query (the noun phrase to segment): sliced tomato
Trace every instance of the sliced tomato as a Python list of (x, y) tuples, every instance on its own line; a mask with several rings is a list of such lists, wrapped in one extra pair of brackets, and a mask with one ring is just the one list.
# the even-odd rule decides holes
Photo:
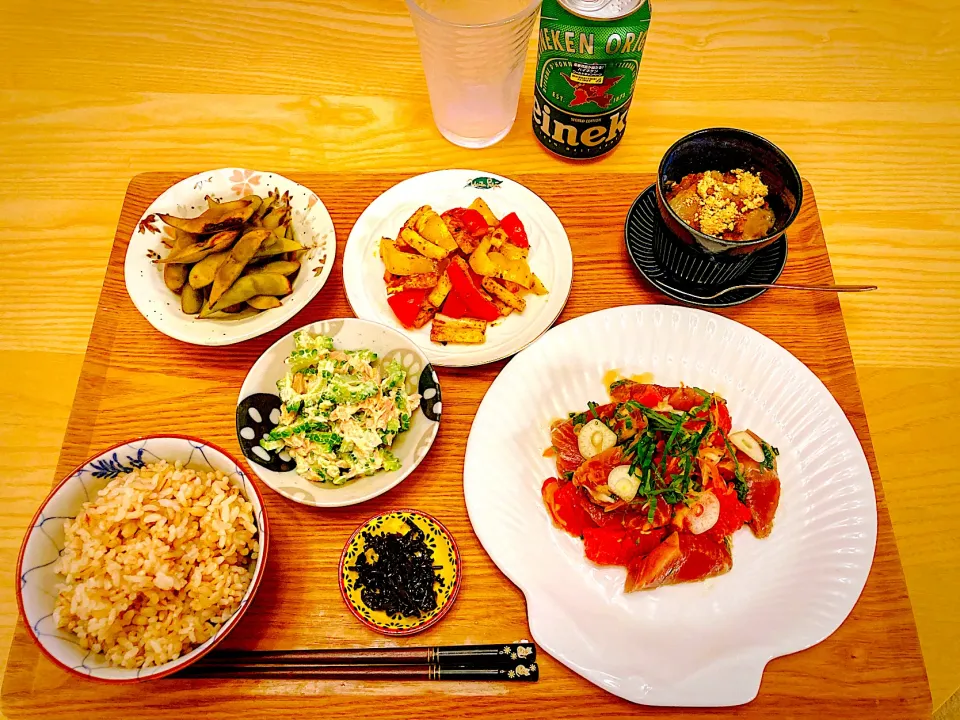
[(731, 535), (738, 530), (751, 519), (751, 511), (747, 506), (740, 502), (732, 485), (724, 490), (713, 489), (720, 503), (720, 513), (717, 521), (713, 528), (702, 534), (718, 542)]
[(569, 482), (563, 482), (555, 478), (550, 478), (543, 485), (541, 491), (547, 509), (555, 525), (574, 536), (581, 536), (585, 528), (593, 526), (590, 516), (585, 512), (579, 501), (579, 494), (576, 488)]
[(626, 565), (637, 553), (637, 546), (631, 533), (621, 527), (602, 527), (584, 529), (584, 550), (587, 558), (598, 565)]
[(651, 533), (644, 533), (619, 527), (586, 528), (583, 533), (585, 554), (588, 559), (599, 565), (627, 565), (635, 557), (649, 553), (652, 549), (659, 545), (664, 535), (663, 531), (655, 531)]

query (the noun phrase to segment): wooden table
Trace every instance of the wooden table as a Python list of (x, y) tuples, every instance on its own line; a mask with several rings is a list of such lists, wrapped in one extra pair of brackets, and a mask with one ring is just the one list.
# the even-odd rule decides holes
[[(935, 0), (910, 3), (812, 0), (709, 3), (683, 0), (657, 5), (626, 140), (612, 156), (587, 166), (564, 164), (540, 149), (530, 131), (532, 53), (515, 129), (501, 144), (483, 151), (465, 151), (441, 140), (430, 120), (415, 38), (401, 3), (381, 0), (196, 4), (163, 0), (110, 3), (14, 0), (6, 9), (0, 35), (8, 60), (0, 80), (0, 178), (6, 191), (0, 199), (0, 371), (4, 416), (0, 428), (5, 461), (0, 472), (5, 508), (0, 525), (1, 560), (10, 568), (26, 522), (51, 483), (126, 182), (137, 172), (236, 165), (285, 171), (420, 170), (470, 166), (505, 173), (652, 170), (671, 141), (695, 128), (726, 123), (759, 132), (783, 146), (814, 185), (838, 282), (877, 282), (881, 292), (842, 299), (850, 339), (926, 661), (935, 708), (960, 687), (960, 517), (950, 501), (959, 476), (953, 450), (960, 375), (960, 252), (956, 248), (960, 154), (960, 50), (960, 28)], [(0, 646), (7, 647), (17, 611), (9, 572), (0, 585)]]

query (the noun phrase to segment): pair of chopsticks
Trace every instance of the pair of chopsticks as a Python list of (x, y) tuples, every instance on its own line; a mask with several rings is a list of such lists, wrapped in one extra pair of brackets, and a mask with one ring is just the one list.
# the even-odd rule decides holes
[(500, 645), (484, 645), (308, 650), (254, 651), (225, 651), (213, 652), (172, 676), (180, 678), (260, 678), (293, 679), (382, 680), (478, 680), (536, 682), (539, 676), (535, 645), (527, 641)]

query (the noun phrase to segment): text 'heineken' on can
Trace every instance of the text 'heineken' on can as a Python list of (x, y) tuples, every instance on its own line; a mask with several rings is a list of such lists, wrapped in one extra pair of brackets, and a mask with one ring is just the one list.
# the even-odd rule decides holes
[(562, 157), (580, 159), (597, 157), (613, 149), (622, 138), (651, 18), (650, 0), (544, 0), (542, 5), (534, 93), (533, 128), (538, 140), (547, 148)]

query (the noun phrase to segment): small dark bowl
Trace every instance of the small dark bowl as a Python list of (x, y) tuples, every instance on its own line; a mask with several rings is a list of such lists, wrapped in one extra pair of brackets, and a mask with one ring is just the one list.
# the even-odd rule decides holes
[[(751, 255), (779, 240), (798, 215), (802, 202), (802, 183), (796, 167), (783, 151), (767, 140), (753, 133), (733, 128), (709, 128), (694, 132), (676, 141), (666, 152), (659, 166), (656, 188), (657, 204), (665, 226), (670, 231), (667, 242), (654, 249), (668, 270), (689, 281), (718, 283), (733, 281), (748, 271), (754, 259)], [(712, 170), (727, 172), (734, 169), (742, 169), (756, 173), (769, 188), (768, 201), (776, 217), (772, 231), (762, 238), (740, 242), (724, 240), (698, 231), (683, 222), (666, 201), (667, 183), (678, 182), (688, 174)], [(680, 243), (668, 242), (675, 237)]]

